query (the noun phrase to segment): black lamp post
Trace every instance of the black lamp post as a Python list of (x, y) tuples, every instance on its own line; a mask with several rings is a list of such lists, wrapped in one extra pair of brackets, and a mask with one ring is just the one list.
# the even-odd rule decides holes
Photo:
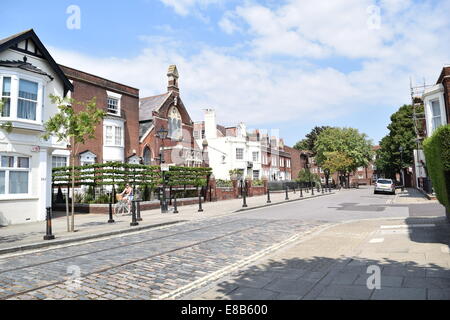
[[(168, 134), (168, 130), (163, 127), (161, 127), (157, 132), (157, 137), (161, 140), (162, 148), (161, 146), (160, 159), (160, 164), (161, 166), (164, 162), (165, 164), (164, 153), (164, 140), (167, 139)], [(166, 198), (166, 185), (165, 176), (164, 172), (161, 167), (162, 181), (163, 182), (162, 189), (162, 196), (161, 209), (161, 213), (167, 213), (168, 211), (168, 206)]]
[(404, 177), (403, 162), (403, 150), (404, 150), (402, 146), (399, 147), (399, 148), (401, 159), (401, 163), (400, 167), (401, 173), (401, 180), (402, 178), (401, 185), (401, 190), (404, 191), (404, 187), (405, 181)]

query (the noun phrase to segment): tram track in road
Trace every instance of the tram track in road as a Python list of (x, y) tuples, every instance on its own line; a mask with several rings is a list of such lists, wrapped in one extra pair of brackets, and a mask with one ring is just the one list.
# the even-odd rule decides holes
[[(240, 233), (248, 231), (252, 229), (265, 226), (276, 222), (276, 219), (271, 221), (267, 221), (237, 230), (230, 232), (214, 237), (195, 242), (182, 246), (160, 252), (137, 259), (136, 259), (105, 268), (99, 269), (91, 272), (85, 273), (80, 276), (84, 278), (97, 273), (102, 273), (115, 268), (119, 268), (139, 262), (172, 253), (192, 247), (207, 243), (207, 242), (214, 241), (234, 235)], [(0, 295), (0, 299), (5, 300), (10, 299), (38, 290), (44, 289), (53, 286), (66, 283), (67, 279), (65, 279), (58, 281), (54, 281), (41, 286), (34, 287), (27, 290), (23, 290), (13, 294), (3, 296), (2, 298)], [(44, 263), (38, 265), (66, 260), (69, 258), (67, 257)], [(203, 228), (199, 228), (199, 230), (209, 228), (212, 226), (207, 226)], [(24, 269), (31, 268), (32, 266), (21, 268)], [(228, 223), (222, 223), (216, 225), (223, 225)], [(235, 222), (240, 219), (237, 219), (229, 223)], [(182, 233), (193, 232), (190, 230)], [(163, 237), (161, 238), (166, 238), (171, 236)], [(145, 241), (151, 241), (150, 239)], [(18, 270), (15, 269), (11, 271)]]
[[(205, 227), (191, 229), (180, 232), (175, 232), (167, 235), (152, 237), (148, 239), (137, 241), (131, 243), (109, 247), (103, 248), (99, 250), (96, 250), (79, 254), (74, 254), (61, 258), (49, 260), (24, 266), (18, 267), (2, 270), (0, 270), (0, 274), (34, 267), (46, 264), (65, 260), (103, 252), (110, 250), (121, 249), (125, 247), (130, 247), (135, 245), (144, 243), (152, 241), (160, 240), (168, 238), (175, 236), (187, 234), (187, 233), (199, 231), (229, 224), (231, 224), (242, 219), (233, 219), (235, 220), (205, 226)], [(17, 257), (11, 257), (1, 258), (0, 256), (0, 261), (5, 260), (16, 258)], [(48, 249), (44, 251), (65, 249), (64, 248), (58, 248)], [(95, 242), (107, 241), (109, 239), (104, 239)], [(36, 254), (38, 252), (33, 252), (28, 255)], [(144, 233), (153, 231), (154, 230), (149, 230)], [(87, 245), (91, 245), (93, 243), (87, 243)], [(86, 245), (82, 243), (80, 246)], [(113, 235), (111, 238), (115, 238)], [(132, 235), (128, 235), (128, 236), (134, 236)], [(24, 254), (23, 256), (28, 254)], [(126, 237), (126, 235), (123, 236)]]

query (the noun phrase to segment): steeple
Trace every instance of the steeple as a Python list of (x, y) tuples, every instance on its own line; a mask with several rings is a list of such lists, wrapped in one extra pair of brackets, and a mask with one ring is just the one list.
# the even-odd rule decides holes
[(168, 77), (168, 92), (169, 92), (173, 91), (178, 93), (179, 92), (178, 81), (179, 76), (176, 65), (170, 65), (168, 69), (167, 75)]

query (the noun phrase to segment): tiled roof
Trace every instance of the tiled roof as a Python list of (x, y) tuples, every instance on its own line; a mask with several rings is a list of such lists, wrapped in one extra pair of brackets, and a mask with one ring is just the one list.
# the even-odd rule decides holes
[(15, 60), (0, 60), (0, 66), (13, 68), (17, 68), (35, 73), (48, 76), (53, 81), (53, 77), (42, 70), (33, 65), (32, 64), (25, 61)]
[(143, 121), (148, 120), (152, 118), (152, 111), (157, 109), (161, 107), (164, 102), (168, 97), (171, 93), (169, 92), (164, 94), (143, 98), (140, 99), (139, 110), (139, 121)]

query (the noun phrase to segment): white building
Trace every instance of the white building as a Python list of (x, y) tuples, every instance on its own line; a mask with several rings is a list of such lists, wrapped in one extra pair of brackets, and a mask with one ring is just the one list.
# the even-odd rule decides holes
[(239, 170), (243, 177), (249, 177), (253, 179), (262, 179), (261, 154), (261, 145), (260, 141), (253, 141), (247, 133), (245, 123), (240, 123), (235, 127), (226, 128), (222, 126), (218, 126), (216, 122), (216, 115), (214, 109), (207, 109), (205, 112), (204, 123), (197, 123), (194, 132), (194, 136), (198, 145), (203, 145), (206, 139), (209, 165), (212, 168), (214, 177), (217, 179), (230, 180), (230, 170)]
[(56, 105), (51, 102), (49, 95), (65, 96), (67, 92), (73, 89), (72, 85), (38, 38), (32, 29), (0, 40), (0, 94), (4, 104), (0, 119), (1, 123), (11, 122), (13, 131), (0, 130), (0, 225), (5, 225), (45, 220), (46, 212), (46, 207), (51, 206), (51, 176), (52, 160), (56, 160), (60, 156), (67, 156), (66, 143), (59, 143), (53, 138), (48, 141), (44, 141), (41, 137), (44, 132), (43, 124), (58, 111)]
[(426, 127), (427, 137), (430, 137), (437, 128), (443, 125), (447, 125), (445, 106), (444, 91), (445, 93), (444, 87), (442, 83), (435, 84), (436, 85), (426, 88), (423, 95), (423, 99), (426, 119)]

